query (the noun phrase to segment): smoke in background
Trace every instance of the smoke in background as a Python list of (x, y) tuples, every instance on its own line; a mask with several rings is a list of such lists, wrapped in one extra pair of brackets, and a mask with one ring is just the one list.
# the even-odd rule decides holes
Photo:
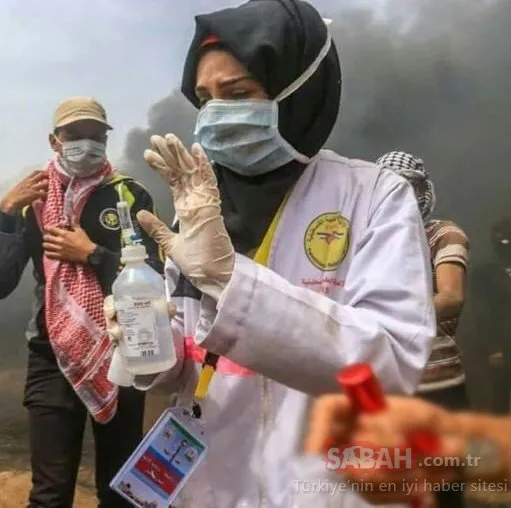
[[(511, 105), (511, 68), (508, 53), (511, 42), (511, 2), (504, 0), (490, 2), (477, 0), (395, 0), (388, 3), (388, 19), (384, 22), (367, 11), (349, 10), (338, 12), (331, 27), (340, 55), (343, 72), (343, 96), (339, 120), (327, 146), (346, 156), (374, 160), (387, 150), (402, 149), (421, 156), (436, 182), (439, 201), (438, 214), (458, 221), (471, 237), (474, 263), (490, 257), (489, 230), (492, 222), (510, 210), (511, 172), (507, 169)], [(169, 194), (155, 175), (151, 175), (142, 158), (151, 134), (173, 132), (188, 144), (192, 142), (195, 112), (177, 91), (153, 106), (149, 114), (147, 130), (136, 129), (128, 136), (125, 155), (126, 169), (146, 183), (154, 193), (163, 217), (168, 218), (170, 213)]]
[(144, 151), (150, 147), (150, 136), (156, 134), (175, 133), (187, 147), (193, 143), (193, 133), (195, 122), (196, 109), (188, 103), (178, 91), (174, 91), (171, 95), (153, 105), (148, 114), (149, 129), (138, 128), (131, 130), (127, 137), (124, 159), (122, 164), (125, 171), (134, 175), (150, 189), (157, 206), (157, 212), (161, 218), (169, 222), (173, 212), (169, 190), (167, 186), (157, 174), (153, 172), (145, 162), (143, 156)]
[(331, 139), (332, 144), (346, 155), (366, 157), (373, 160), (381, 153), (394, 149), (403, 149), (422, 156), (436, 183), (439, 202), (438, 214), (455, 219), (468, 233), (472, 241), (473, 262), (477, 263), (490, 255), (489, 231), (491, 223), (503, 214), (510, 213), (511, 173), (508, 169), (511, 69), (508, 51), (511, 36), (506, 28), (511, 20), (511, 2), (504, 0), (490, 4), (476, 1), (425, 0), (417, 2), (413, 25), (405, 33), (398, 29), (403, 26), (398, 20), (386, 26), (374, 26), (366, 17), (352, 18), (335, 32), (340, 48), (346, 84), (340, 121)]

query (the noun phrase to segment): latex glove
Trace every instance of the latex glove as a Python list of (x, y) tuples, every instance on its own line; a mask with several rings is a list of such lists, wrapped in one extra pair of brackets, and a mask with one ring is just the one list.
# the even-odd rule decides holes
[(218, 301), (222, 292), (231, 278), (235, 256), (233, 245), (226, 230), (221, 212), (221, 202), (216, 177), (204, 151), (199, 144), (194, 144), (189, 153), (179, 139), (172, 134), (167, 134), (165, 138), (158, 136), (151, 136), (152, 150), (146, 150), (144, 157), (147, 163), (165, 179), (169, 185), (173, 196), (175, 209), (180, 225), (180, 234), (173, 234), (167, 226), (150, 212), (141, 211), (137, 214), (137, 218), (144, 229), (162, 248), (167, 256), (171, 258), (183, 274), (202, 292)]
[[(117, 320), (117, 316), (114, 302), (113, 295), (108, 295), (104, 301), (104, 315), (106, 322), (106, 329), (110, 340), (116, 347), (123, 338), (122, 330)], [(169, 315), (170, 319), (174, 317), (176, 313), (176, 308), (175, 304), (171, 302), (167, 302)]]

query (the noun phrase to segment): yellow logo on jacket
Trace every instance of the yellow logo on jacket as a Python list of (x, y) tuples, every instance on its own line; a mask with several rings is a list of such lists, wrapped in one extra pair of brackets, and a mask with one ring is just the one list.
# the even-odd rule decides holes
[(347, 255), (350, 240), (349, 235), (350, 225), (349, 221), (338, 212), (329, 212), (320, 215), (313, 220), (309, 225), (305, 233), (304, 240), (304, 245), (306, 254), (310, 262), (318, 269), (324, 271), (335, 271)]

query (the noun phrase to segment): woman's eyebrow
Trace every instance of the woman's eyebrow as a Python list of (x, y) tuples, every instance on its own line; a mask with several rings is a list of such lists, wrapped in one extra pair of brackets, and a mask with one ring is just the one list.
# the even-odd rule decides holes
[(253, 81), (253, 78), (249, 75), (244, 75), (246, 76), (242, 76), (228, 79), (218, 84), (220, 85), (217, 85), (221, 88), (229, 86), (248, 80)]
[[(249, 75), (246, 75), (227, 79), (218, 84), (218, 88), (224, 88), (247, 80), (254, 81), (253, 77)], [(203, 94), (208, 92), (208, 90), (205, 86), (199, 85), (195, 88), (195, 92), (197, 95), (202, 93)]]

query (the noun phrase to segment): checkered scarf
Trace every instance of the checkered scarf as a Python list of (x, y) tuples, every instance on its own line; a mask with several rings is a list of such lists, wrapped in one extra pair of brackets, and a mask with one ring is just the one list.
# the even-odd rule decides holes
[(434, 185), (424, 167), (422, 160), (410, 154), (400, 151), (393, 151), (385, 154), (376, 161), (376, 164), (394, 171), (408, 180), (413, 186), (417, 198), (420, 211), (424, 222), (427, 222), (434, 210), (436, 203), (436, 197)]
[[(106, 423), (116, 414), (118, 388), (107, 380), (107, 376), (112, 350), (107, 334), (103, 310), (103, 294), (99, 283), (91, 267), (85, 265), (49, 259), (44, 255), (43, 262), (45, 278), (45, 317), (49, 338), (59, 366), (65, 376), (94, 419), (101, 423)], [(46, 200), (36, 202), (33, 207), (42, 232), (49, 226), (65, 227), (77, 224), (84, 206), (93, 191), (113, 174), (113, 168), (108, 163), (91, 177), (71, 180), (60, 167), (57, 155), (46, 166), (49, 179), (49, 188)]]

